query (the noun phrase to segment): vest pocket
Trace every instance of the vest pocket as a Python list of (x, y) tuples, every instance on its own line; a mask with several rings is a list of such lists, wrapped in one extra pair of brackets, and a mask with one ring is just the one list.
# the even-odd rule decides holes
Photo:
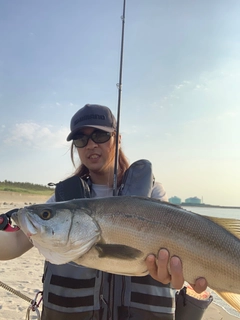
[(41, 317), (41, 320), (87, 320), (101, 320), (102, 318), (102, 312), (101, 310), (77, 313), (67, 313), (61, 312), (51, 309), (48, 308), (44, 306), (43, 309)]
[(70, 265), (60, 265), (56, 266), (49, 263), (46, 269), (44, 279), (43, 297), (44, 305), (48, 308), (68, 315), (72, 313), (77, 313), (79, 318), (79, 312), (83, 312), (97, 313), (101, 309), (99, 295), (100, 279), (97, 275), (97, 270), (81, 267), (77, 267)]
[(147, 311), (140, 309), (122, 306), (118, 308), (118, 320), (128, 320), (126, 319), (133, 320), (140, 320), (138, 319), (145, 320), (150, 320), (148, 319), (155, 320), (160, 320), (158, 319), (165, 320), (174, 320), (175, 318), (175, 316), (173, 314), (155, 313)]

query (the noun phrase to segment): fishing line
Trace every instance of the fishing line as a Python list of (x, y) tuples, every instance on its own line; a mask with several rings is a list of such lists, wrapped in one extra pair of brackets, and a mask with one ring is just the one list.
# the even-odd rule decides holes
[(30, 303), (29, 308), (28, 306), (26, 317), (25, 319), (30, 319), (30, 312), (36, 312), (37, 316), (37, 319), (40, 320), (40, 313), (38, 309), (39, 306), (42, 300), (42, 296), (38, 302), (37, 301), (38, 295), (43, 293), (42, 291), (38, 291), (36, 295), (34, 300), (30, 298), (24, 294), (19, 291), (18, 291), (11, 287), (1, 281), (0, 282), (0, 287), (1, 287), (15, 295)]
[(121, 45), (120, 63), (119, 78), (119, 83), (117, 84), (118, 90), (118, 99), (117, 118), (116, 136), (115, 153), (114, 173), (113, 180), (113, 196), (117, 196), (117, 183), (118, 167), (119, 149), (118, 151), (119, 141), (119, 136), (120, 116), (121, 101), (122, 89), (122, 79), (123, 59), (123, 55), (124, 39), (125, 19), (125, 12), (126, 0), (123, 0), (123, 13), (121, 17), (122, 21), (122, 26)]

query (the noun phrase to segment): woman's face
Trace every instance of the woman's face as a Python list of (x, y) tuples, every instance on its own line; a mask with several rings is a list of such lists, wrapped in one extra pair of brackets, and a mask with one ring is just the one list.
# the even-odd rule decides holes
[[(109, 169), (113, 169), (114, 165), (115, 147), (115, 140), (113, 135), (107, 142), (99, 144), (95, 143), (92, 139), (89, 139), (87, 145), (82, 148), (77, 148), (78, 154), (81, 161), (89, 170), (90, 173), (109, 174)], [(95, 128), (87, 127), (81, 130), (81, 133), (89, 135), (96, 130)]]

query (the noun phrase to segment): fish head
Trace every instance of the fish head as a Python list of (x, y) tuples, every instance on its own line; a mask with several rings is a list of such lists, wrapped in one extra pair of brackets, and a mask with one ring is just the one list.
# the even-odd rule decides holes
[(61, 202), (57, 203), (43, 204), (28, 206), (20, 209), (12, 215), (12, 219), (25, 234), (33, 244), (46, 259), (47, 260), (54, 264), (63, 264), (77, 259), (86, 253), (99, 240), (101, 231), (98, 225), (92, 217), (87, 213), (88, 209), (66, 205), (66, 202)]

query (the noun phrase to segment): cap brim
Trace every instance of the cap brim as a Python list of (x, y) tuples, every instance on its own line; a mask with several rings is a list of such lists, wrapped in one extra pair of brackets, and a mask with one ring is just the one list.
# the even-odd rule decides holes
[(66, 140), (69, 141), (73, 140), (74, 135), (80, 130), (85, 127), (90, 127), (102, 130), (108, 132), (112, 132), (116, 131), (116, 129), (108, 127), (102, 126), (86, 125), (85, 125), (81, 126), (81, 127), (74, 130), (69, 134)]

